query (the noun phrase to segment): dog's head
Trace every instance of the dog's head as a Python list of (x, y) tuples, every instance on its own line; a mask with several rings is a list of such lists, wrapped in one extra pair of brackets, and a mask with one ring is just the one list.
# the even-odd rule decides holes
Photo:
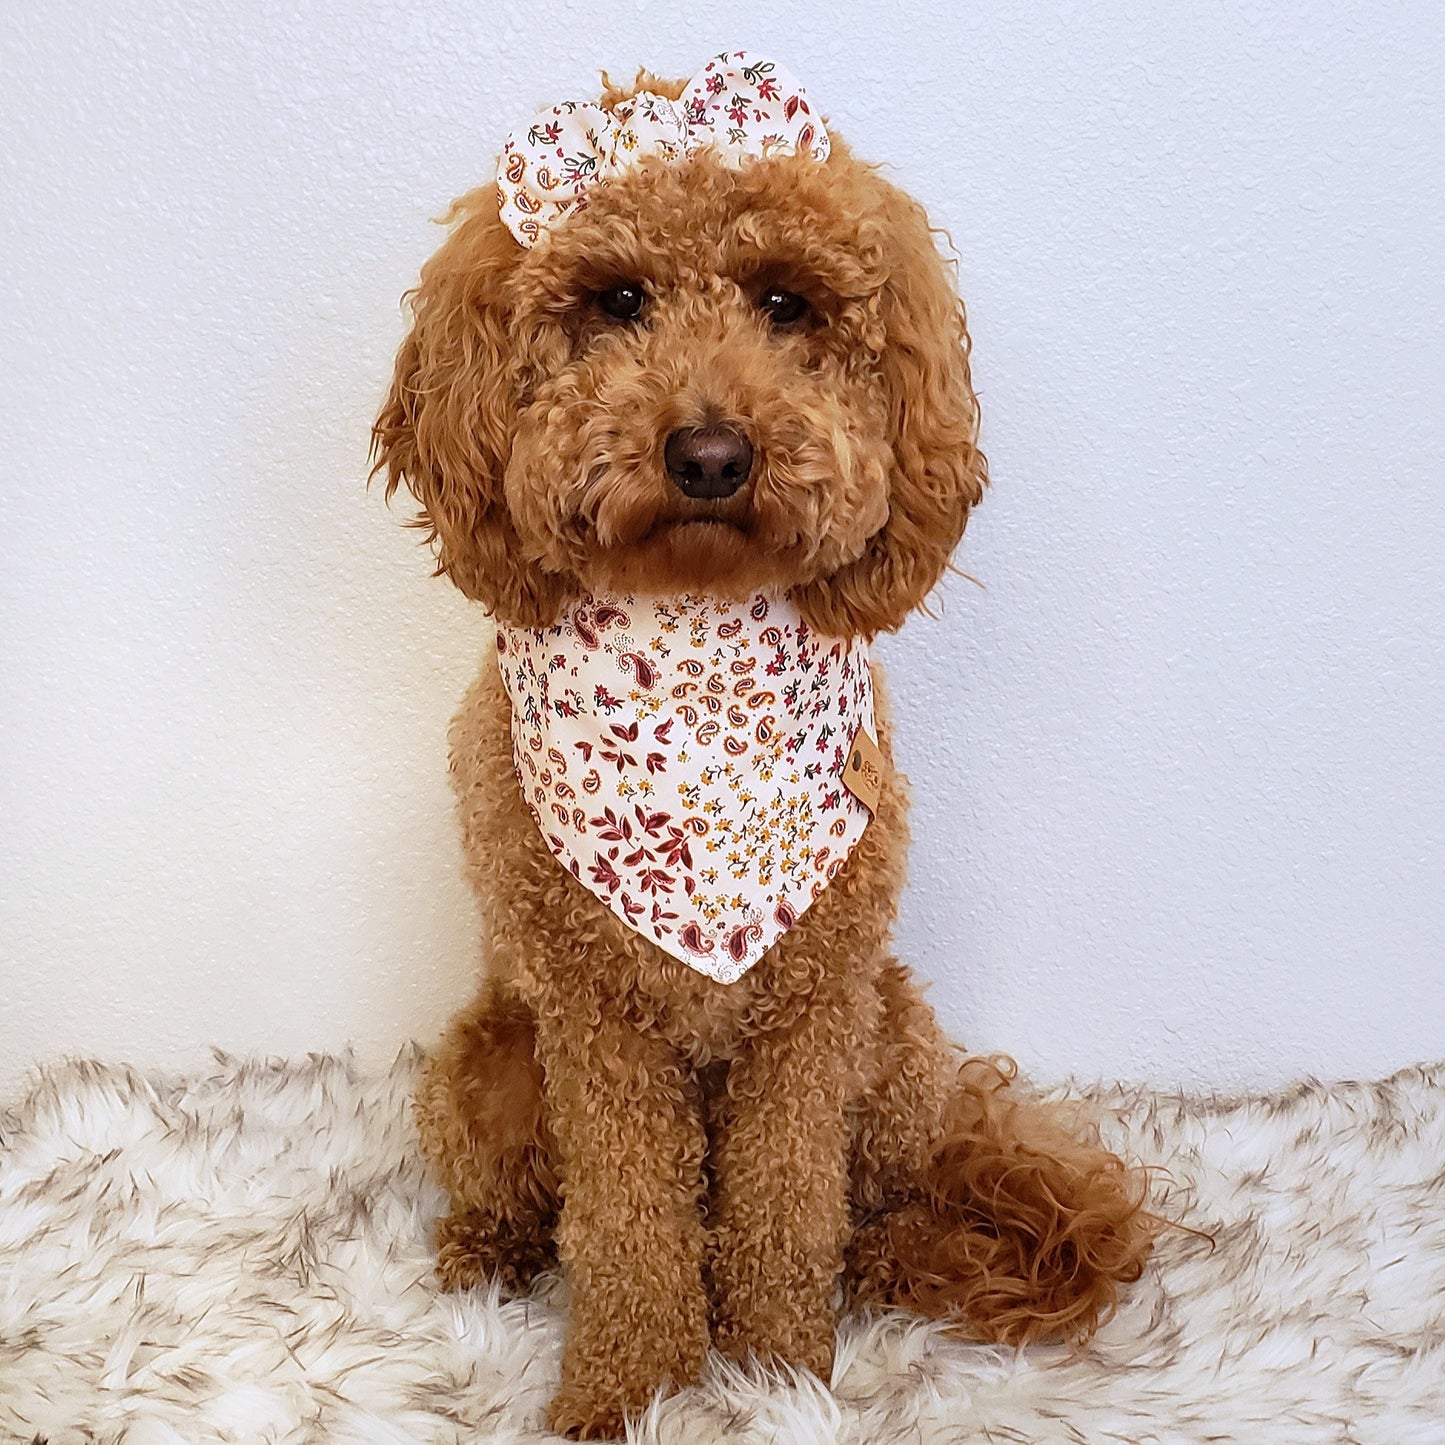
[(708, 148), (678, 162), (649, 157), (594, 191), (585, 206), (525, 249), (500, 220), (496, 188), (482, 187), (454, 205), (450, 233), (411, 296), (413, 318), (373, 440), (389, 496), (403, 481), (418, 499), (443, 572), (504, 622), (546, 625), (578, 591), (705, 591), (737, 598), (765, 588), (786, 589), (820, 632), (864, 636), (896, 627), (935, 585), (985, 484), (963, 311), (922, 209), (835, 141), (826, 163), (796, 154), (729, 164)]

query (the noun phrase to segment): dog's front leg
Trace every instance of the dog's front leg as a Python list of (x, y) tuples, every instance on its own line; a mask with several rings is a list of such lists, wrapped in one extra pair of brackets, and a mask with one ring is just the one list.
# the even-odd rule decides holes
[(700, 1196), (705, 1134), (691, 1077), (669, 1044), (628, 1024), (617, 1001), (582, 988), (557, 997), (537, 1015), (537, 1050), (545, 1071), (547, 1111), (560, 1156), (563, 1194), (557, 1245), (572, 1286), (571, 1319), (563, 1356), (561, 1385), (548, 1417), (552, 1428), (582, 1439), (621, 1436), (625, 1413), (641, 1411), (659, 1387), (683, 1385), (698, 1376), (708, 1345)]
[(715, 1182), (711, 1223), (710, 1269), (714, 1304), (714, 1343), (739, 1362), (751, 1355), (806, 1366), (827, 1381), (833, 1357), (836, 1311), (834, 1301), (848, 1229), (847, 1169), (849, 1134), (847, 1106), (860, 1087), (859, 1052), (866, 1024), (847, 1000), (818, 998), (791, 1025), (757, 1036), (729, 1068), (714, 1141)]

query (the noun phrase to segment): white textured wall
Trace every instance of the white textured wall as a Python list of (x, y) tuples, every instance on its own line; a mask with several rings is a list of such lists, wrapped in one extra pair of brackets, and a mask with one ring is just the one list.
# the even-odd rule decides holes
[(1037, 1075), (1096, 1074), (1220, 1084), (1375, 1071), (1445, 1052), (1445, 479), (1442, 475), (1442, 37), (1430, 5), (1051, 7), (978, 0), (950, 18), (859, 3), (741, 3), (722, 27), (675, 0), (614, 5), (416, 0), (407, 5), (21, 4), (0, 16), (0, 597), (3, 601), (0, 1084), (63, 1049), (172, 1064), (215, 1045), (290, 1053), (355, 1041), (373, 1058), (434, 1029), (468, 989), (474, 922), (459, 877), (444, 782), (444, 725), (485, 635), (363, 483), (367, 429), (401, 330), (397, 299), (439, 237), (427, 219), (485, 175), (503, 134), (537, 103), (589, 92), (596, 67), (685, 73), (725, 44), (772, 48), (801, 73), (839, 129), (926, 199), (961, 250), (996, 485), (960, 558), (987, 590), (952, 581), (940, 612), (889, 642), (903, 754), (918, 791), (915, 864), (900, 940), (955, 1029), (976, 1045), (1012, 1049)]

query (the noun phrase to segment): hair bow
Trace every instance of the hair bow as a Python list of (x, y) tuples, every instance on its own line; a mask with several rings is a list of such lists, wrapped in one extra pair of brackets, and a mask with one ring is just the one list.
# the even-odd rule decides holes
[(586, 192), (649, 155), (676, 162), (707, 146), (735, 161), (743, 158), (806, 153), (821, 163), (829, 154), (829, 140), (822, 122), (813, 113), (804, 87), (777, 62), (742, 51), (725, 52), (707, 63), (677, 101), (643, 90), (610, 110), (591, 102), (563, 102), (539, 113), (528, 125), (513, 132), (503, 147), (497, 174), (500, 216), (522, 245), (535, 246), (542, 232), (585, 204)]

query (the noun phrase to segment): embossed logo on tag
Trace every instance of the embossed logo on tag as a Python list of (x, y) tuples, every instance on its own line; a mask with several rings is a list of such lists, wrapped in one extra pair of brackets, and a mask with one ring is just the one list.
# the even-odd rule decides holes
[(851, 793), (872, 812), (876, 813), (884, 778), (884, 759), (876, 743), (863, 726), (856, 730), (850, 745), (843, 772), (843, 782)]

